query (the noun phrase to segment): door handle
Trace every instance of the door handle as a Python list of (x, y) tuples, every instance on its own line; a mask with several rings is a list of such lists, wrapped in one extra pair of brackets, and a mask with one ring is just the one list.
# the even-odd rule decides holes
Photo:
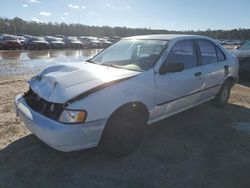
[(193, 75), (197, 76), (201, 76), (203, 74), (201, 72), (197, 72)]

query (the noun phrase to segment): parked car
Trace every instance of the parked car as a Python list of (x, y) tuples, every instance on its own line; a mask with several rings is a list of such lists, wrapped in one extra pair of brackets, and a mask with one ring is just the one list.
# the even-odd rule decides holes
[(65, 43), (64, 43), (62, 38), (55, 37), (51, 36), (46, 36), (45, 38), (47, 42), (48, 42), (51, 49), (61, 49), (65, 47)]
[(6, 34), (2, 34), (0, 38), (0, 45), (2, 49), (7, 50), (17, 49), (21, 49), (21, 47), (22, 47), (20, 42), (16, 36)]
[(20, 42), (22, 47), (24, 46), (24, 42), (26, 38), (22, 36), (16, 36), (17, 38)]
[(117, 36), (112, 36), (114, 37), (110, 37), (108, 41), (109, 41), (113, 44), (120, 41), (121, 39), (121, 37)]
[(76, 49), (80, 49), (84, 47), (84, 46), (80, 40), (76, 37), (72, 36), (69, 36), (64, 38), (65, 46), (68, 48)]
[(102, 46), (101, 40), (100, 42), (96, 37), (89, 37), (83, 36), (78, 38), (80, 39), (80, 40), (85, 48), (101, 48)]
[(63, 35), (57, 35), (53, 36), (59, 38), (64, 39), (66, 37)]
[(85, 48), (89, 48), (90, 47), (90, 43), (91, 39), (88, 37), (84, 36), (80, 36), (79, 39), (84, 47)]
[(45, 39), (44, 37), (36, 36), (27, 36), (25, 40), (23, 45), (25, 49), (34, 50), (40, 50), (47, 49), (49, 48), (49, 44)]
[(113, 44), (106, 39), (104, 38), (98, 38), (98, 39), (101, 43), (101, 47), (104, 48), (106, 48), (112, 45)]
[(241, 46), (237, 47), (236, 50), (232, 51), (232, 55), (233, 54), (238, 58), (239, 62), (239, 74), (240, 78), (244, 79), (245, 78), (250, 78), (250, 41), (247, 42)]
[(183, 35), (148, 35), (127, 38), (123, 39), (109, 48), (104, 50), (86, 62), (56, 65), (46, 68), (28, 82), (30, 88), (25, 94), (19, 95), (15, 98), (16, 111), (29, 129), (40, 139), (55, 149), (62, 151), (71, 151), (94, 147), (99, 145), (115, 156), (124, 156), (136, 150), (142, 139), (147, 124), (151, 124), (165, 118), (198, 105), (212, 99), (217, 107), (224, 107), (228, 102), (231, 88), (237, 80), (238, 72), (238, 59), (231, 55), (216, 41), (207, 37)]
[(2, 45), (3, 39), (1, 33), (0, 36), (0, 50), (3, 50), (3, 46)]
[(102, 48), (102, 42), (96, 38), (94, 38), (90, 40), (90, 48)]

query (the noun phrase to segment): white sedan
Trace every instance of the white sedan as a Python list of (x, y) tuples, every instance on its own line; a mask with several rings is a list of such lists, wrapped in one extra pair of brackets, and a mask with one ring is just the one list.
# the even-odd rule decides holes
[(142, 139), (146, 125), (150, 124), (210, 100), (214, 100), (214, 104), (219, 107), (225, 106), (230, 96), (230, 90), (238, 78), (238, 62), (236, 58), (228, 53), (217, 41), (206, 37), (186, 35), (149, 35), (125, 38), (95, 56), (86, 62), (56, 65), (46, 68), (28, 82), (30, 87), (29, 91), (16, 97), (15, 102), (17, 113), (32, 133), (44, 142), (56, 149), (62, 151), (71, 151), (94, 147), (101, 145), (110, 153), (116, 156), (122, 156), (132, 153), (139, 145)]

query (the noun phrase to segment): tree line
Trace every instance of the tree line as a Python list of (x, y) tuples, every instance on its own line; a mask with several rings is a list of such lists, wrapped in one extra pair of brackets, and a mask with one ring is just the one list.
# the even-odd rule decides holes
[(43, 36), (50, 35), (56, 35), (79, 36), (87, 36), (104, 37), (104, 36), (108, 37), (117, 36), (124, 37), (137, 35), (154, 34), (195, 34), (207, 36), (212, 37), (218, 39), (229, 39), (250, 40), (250, 29), (243, 29), (241, 28), (229, 30), (214, 30), (208, 29), (204, 31), (193, 31), (195, 30), (179, 31), (161, 30), (146, 28), (134, 28), (120, 27), (98, 26), (90, 26), (81, 24), (77, 24), (73, 23), (72, 24), (60, 23), (54, 22), (44, 23), (32, 21), (26, 21), (20, 18), (16, 17), (12, 19), (4, 18), (0, 18), (0, 33), (13, 34), (22, 34)]

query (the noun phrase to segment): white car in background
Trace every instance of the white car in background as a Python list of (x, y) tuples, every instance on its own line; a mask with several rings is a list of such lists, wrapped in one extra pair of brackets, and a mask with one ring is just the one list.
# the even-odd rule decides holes
[(102, 146), (110, 153), (117, 156), (123, 156), (131, 153), (138, 147), (142, 139), (146, 125), (148, 125), (205, 102), (211, 100), (219, 107), (223, 107), (228, 101), (230, 94), (230, 90), (238, 78), (238, 62), (236, 58), (228, 53), (219, 43), (212, 39), (200, 36), (178, 35), (147, 35), (127, 38), (123, 39), (86, 62), (52, 66), (45, 69), (29, 81), (30, 89), (24, 94), (18, 95), (15, 100), (16, 109), (18, 114), (32, 133), (52, 147), (61, 151), (70, 151), (96, 147), (98, 144)]

